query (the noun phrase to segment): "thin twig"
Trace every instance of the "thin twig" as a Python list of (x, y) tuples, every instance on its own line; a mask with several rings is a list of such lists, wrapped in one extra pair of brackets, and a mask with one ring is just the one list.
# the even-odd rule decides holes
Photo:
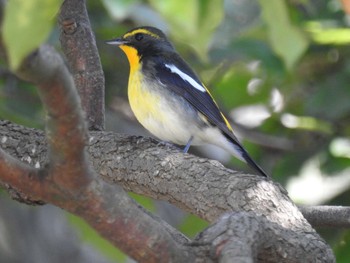
[(305, 217), (313, 226), (318, 227), (325, 227), (346, 228), (350, 228), (350, 207), (338, 206), (300, 206), (299, 208)]

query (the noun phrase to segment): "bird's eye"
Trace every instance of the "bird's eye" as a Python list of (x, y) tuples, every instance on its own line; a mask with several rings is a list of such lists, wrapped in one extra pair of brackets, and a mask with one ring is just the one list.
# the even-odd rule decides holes
[(142, 33), (137, 33), (136, 35), (135, 33), (135, 38), (137, 41), (141, 41), (143, 38), (144, 37)]

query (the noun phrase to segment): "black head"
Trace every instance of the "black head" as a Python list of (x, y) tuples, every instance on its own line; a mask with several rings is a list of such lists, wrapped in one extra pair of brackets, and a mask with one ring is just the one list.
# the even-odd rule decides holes
[(168, 40), (164, 33), (160, 30), (154, 27), (146, 26), (135, 28), (127, 32), (120, 38), (115, 39), (107, 42), (108, 44), (117, 45), (121, 46), (122, 45), (130, 46), (136, 49), (140, 56), (151, 55), (155, 55), (164, 52), (174, 51), (172, 44)]

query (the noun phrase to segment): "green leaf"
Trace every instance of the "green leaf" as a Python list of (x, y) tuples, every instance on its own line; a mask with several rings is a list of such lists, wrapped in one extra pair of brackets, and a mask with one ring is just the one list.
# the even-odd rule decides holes
[(321, 22), (313, 21), (306, 23), (306, 30), (311, 34), (311, 38), (317, 43), (323, 44), (324, 45), (328, 45), (332, 44), (337, 45), (348, 45), (350, 42), (350, 29), (346, 28), (328, 28), (323, 26)]
[(283, 60), (285, 65), (288, 70), (291, 70), (306, 50), (309, 44), (307, 39), (299, 29), (290, 23), (287, 7), (284, 0), (268, 0), (270, 1), (259, 0), (260, 5), (262, 9), (262, 16), (267, 25), (268, 29), (269, 40), (272, 47), (275, 53)]
[(180, 1), (178, 0), (170, 0), (166, 1), (150, 0), (150, 4), (164, 17), (169, 24), (171, 34), (179, 41), (190, 45), (202, 59), (207, 60), (207, 53), (211, 39), (216, 28), (222, 20), (223, 16), (223, 1), (197, 0)]
[(44, 41), (45, 41), (51, 31), (55, 21), (55, 16), (57, 15), (61, 2), (60, 0), (9, 0), (6, 6), (3, 25), (3, 37), (9, 59), (9, 63), (12, 70), (16, 70), (20, 65), (22, 61), (28, 54), (34, 50)]

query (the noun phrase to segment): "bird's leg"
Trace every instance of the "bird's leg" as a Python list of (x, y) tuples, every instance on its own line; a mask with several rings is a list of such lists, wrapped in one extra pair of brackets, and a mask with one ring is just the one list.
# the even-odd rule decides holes
[(183, 148), (183, 153), (187, 153), (191, 145), (192, 141), (194, 137), (192, 136), (191, 136), (186, 145), (184, 149)]

